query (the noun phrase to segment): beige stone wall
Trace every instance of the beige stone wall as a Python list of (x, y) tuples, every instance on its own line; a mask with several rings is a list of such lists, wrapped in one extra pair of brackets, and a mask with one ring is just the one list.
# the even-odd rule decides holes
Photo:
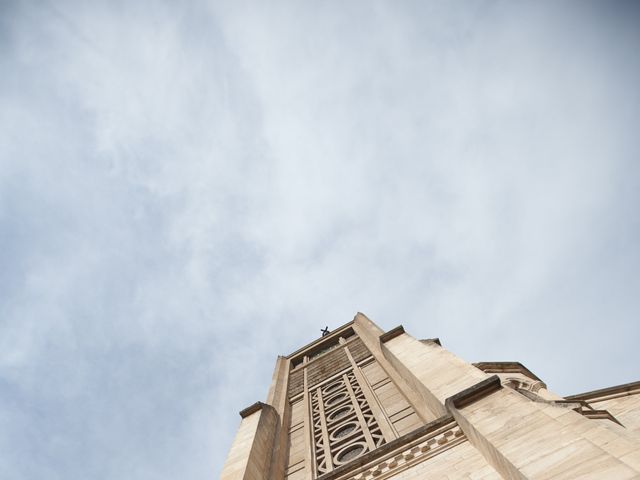
[(404, 332), (381, 345), (383, 353), (393, 366), (422, 397), (433, 415), (437, 417), (447, 414), (444, 404), (447, 398), (487, 378), (488, 375), (434, 343), (423, 343)]
[(354, 319), (353, 326), (354, 330), (381, 367), (408, 401), (424, 424), (436, 419), (444, 413), (442, 410), (435, 413), (428, 407), (423, 392), (419, 391), (411, 375), (405, 375), (403, 370), (398, 370), (386, 356), (379, 338), (384, 332), (363, 314), (358, 313)]
[(275, 438), (278, 420), (277, 415), (272, 408), (264, 408), (261, 412), (258, 427), (256, 431), (245, 475), (245, 480), (261, 480), (265, 478), (264, 475), (270, 469), (273, 450), (275, 446)]
[(640, 436), (640, 394), (631, 395), (614, 398), (597, 402), (589, 402), (593, 408), (607, 410), (623, 424), (626, 429)]
[(395, 480), (418, 480), (433, 479), (460, 480), (464, 479), (475, 480), (499, 480), (503, 478), (491, 467), (477, 450), (469, 442), (464, 442), (436, 456), (388, 478)]
[(227, 457), (222, 473), (221, 480), (243, 480), (251, 449), (259, 422), (259, 413), (255, 414), (243, 419), (237, 432), (233, 443)]
[(378, 363), (374, 361), (361, 369), (373, 392), (380, 406), (383, 413), (389, 420), (396, 436), (401, 436), (414, 430), (422, 425), (423, 423), (405, 397), (387, 375)]
[(276, 410), (271, 406), (259, 402), (240, 413), (243, 418), (239, 429), (222, 471), (221, 480), (265, 480), (269, 478), (272, 465), (272, 458), (276, 443), (279, 419)]
[(463, 407), (454, 415), (472, 441), (496, 469), (506, 476), (517, 478), (543, 478), (572, 479), (587, 475), (591, 478), (631, 479), (640, 477), (640, 444), (631, 442), (603, 427), (596, 421), (590, 420), (570, 409), (543, 403), (534, 402), (507, 388), (503, 388)]
[(286, 478), (292, 480), (299, 478), (305, 478), (306, 473), (305, 468), (305, 450), (306, 444), (304, 436), (305, 431), (304, 426), (305, 415), (304, 414), (304, 399), (300, 398), (292, 404), (291, 413), (291, 421), (289, 430), (288, 447), (288, 458), (286, 474)]

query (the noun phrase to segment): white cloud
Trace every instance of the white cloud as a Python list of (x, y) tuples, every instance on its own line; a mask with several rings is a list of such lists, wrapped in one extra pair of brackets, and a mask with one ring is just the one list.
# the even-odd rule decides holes
[(468, 360), (521, 360), (562, 394), (636, 380), (638, 225), (634, 209), (638, 201), (637, 141), (639, 65), (632, 47), (638, 42), (633, 9), (615, 14), (582, 7), (552, 7), (492, 2), (470, 6), (374, 3), (275, 4), (57, 3), (5, 6), (1, 27), (0, 132), (0, 289), (0, 432), (0, 473), (9, 478), (207, 478), (219, 471), (238, 422), (237, 410), (265, 396), (276, 354), (286, 354), (316, 337), (323, 325), (338, 326), (360, 309), (387, 329), (401, 322), (416, 336), (440, 336), (445, 344)]

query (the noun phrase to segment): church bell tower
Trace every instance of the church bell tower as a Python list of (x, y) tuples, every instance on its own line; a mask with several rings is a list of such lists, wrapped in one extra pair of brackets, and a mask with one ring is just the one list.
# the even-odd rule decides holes
[(221, 480), (273, 480), (476, 479), (640, 478), (640, 382), (564, 398), (547, 391), (546, 384), (518, 362), (467, 363), (441, 346), (439, 339), (417, 340), (400, 326), (385, 332), (360, 312), (354, 320), (283, 358), (279, 356), (266, 403), (258, 402), (241, 411), (241, 423), (222, 472)]

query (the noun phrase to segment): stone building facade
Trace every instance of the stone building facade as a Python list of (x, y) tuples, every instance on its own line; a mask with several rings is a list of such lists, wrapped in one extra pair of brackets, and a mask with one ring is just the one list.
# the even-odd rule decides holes
[(240, 412), (242, 420), (221, 475), (222, 480), (299, 480), (528, 479), (640, 479), (640, 382), (563, 398), (548, 391), (544, 382), (521, 364), (513, 362), (467, 363), (442, 347), (438, 339), (419, 340), (406, 333), (401, 326), (385, 332), (359, 312), (354, 320), (286, 357), (279, 357), (266, 403), (259, 402)]

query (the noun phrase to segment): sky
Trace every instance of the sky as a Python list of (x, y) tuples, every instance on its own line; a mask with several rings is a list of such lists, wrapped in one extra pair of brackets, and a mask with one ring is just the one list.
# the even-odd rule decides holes
[(391, 1), (275, 2), (0, 0), (0, 478), (13, 479), (217, 479), (240, 420), (238, 410), (266, 397), (277, 355), (285, 355), (320, 336), (320, 328), (342, 326), (361, 310), (386, 331), (400, 324), (416, 338), (439, 337), (444, 346), (468, 361), (520, 361), (545, 381), (553, 392), (566, 395), (639, 380), (640, 244), (640, 9), (635, 2)]

